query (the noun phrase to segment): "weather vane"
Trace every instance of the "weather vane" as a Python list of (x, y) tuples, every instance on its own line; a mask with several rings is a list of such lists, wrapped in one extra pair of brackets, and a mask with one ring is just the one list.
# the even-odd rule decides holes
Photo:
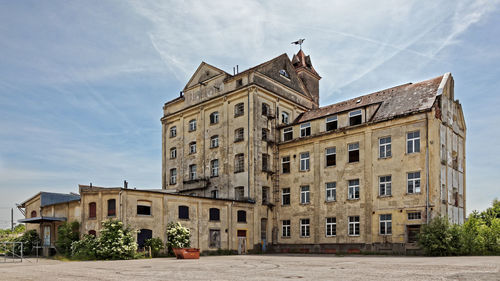
[(300, 39), (298, 40), (293, 42), (290, 44), (299, 45), (301, 51), (301, 46), (305, 39)]

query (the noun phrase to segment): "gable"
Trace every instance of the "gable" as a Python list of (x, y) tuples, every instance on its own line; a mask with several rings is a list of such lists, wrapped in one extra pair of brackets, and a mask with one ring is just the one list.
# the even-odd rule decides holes
[(186, 90), (203, 82), (225, 73), (224, 71), (208, 64), (204, 62), (202, 62), (197, 69), (188, 82), (184, 88), (184, 90)]

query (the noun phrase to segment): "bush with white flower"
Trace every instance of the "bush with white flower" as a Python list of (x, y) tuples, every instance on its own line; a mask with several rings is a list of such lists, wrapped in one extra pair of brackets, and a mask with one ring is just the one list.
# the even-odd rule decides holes
[(190, 247), (190, 239), (191, 235), (190, 233), (190, 229), (182, 226), (179, 222), (175, 223), (172, 222), (167, 225), (167, 243), (166, 243), (169, 248), (186, 248)]

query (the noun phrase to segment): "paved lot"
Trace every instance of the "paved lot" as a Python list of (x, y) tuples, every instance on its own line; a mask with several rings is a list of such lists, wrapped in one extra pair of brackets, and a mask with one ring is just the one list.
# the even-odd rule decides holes
[(353, 256), (341, 257), (322, 255), (250, 255), (246, 256), (223, 256), (203, 257), (199, 260), (178, 260), (171, 258), (123, 261), (64, 262), (41, 259), (37, 264), (35, 259), (21, 263), (0, 263), (0, 280), (239, 280), (287, 280), (291, 279), (314, 280), (469, 280), (500, 280), (500, 257), (444, 257), (440, 258), (420, 257)]

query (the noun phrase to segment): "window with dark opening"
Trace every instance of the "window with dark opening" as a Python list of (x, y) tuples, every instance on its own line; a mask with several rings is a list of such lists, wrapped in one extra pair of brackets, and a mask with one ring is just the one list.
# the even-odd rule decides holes
[(108, 205), (108, 212), (107, 216), (115, 216), (116, 214), (116, 200), (114, 199), (110, 199), (107, 201)]
[(326, 151), (326, 165), (327, 167), (331, 166), (335, 166), (336, 164), (336, 148), (334, 147), (330, 148), (327, 148)]
[(214, 112), (210, 114), (210, 124), (217, 124), (219, 121), (219, 114), (218, 112)]
[(96, 204), (95, 202), (91, 202), (90, 204), (89, 202), (89, 219), (96, 218)]
[(355, 162), (359, 162), (359, 143), (353, 143), (348, 145), (348, 162), (351, 163)]
[(94, 230), (90, 230), (89, 229), (88, 234), (93, 236), (96, 237), (96, 231)]
[(288, 141), (293, 139), (293, 129), (294, 128), (291, 127), (283, 129), (283, 139), (284, 141)]
[(244, 187), (242, 186), (238, 186), (240, 187), (235, 187), (235, 200), (243, 200), (244, 198)]
[(358, 125), (362, 123), (362, 112), (361, 110), (357, 110), (355, 111), (349, 112), (349, 125), (351, 126)]
[(302, 124), (300, 126), (300, 137), (306, 137), (311, 135), (311, 126), (309, 122), (308, 123)]
[(290, 156), (286, 156), (282, 158), (282, 172), (283, 174), (290, 173)]
[(283, 188), (282, 191), (282, 205), (290, 205), (290, 188)]
[(270, 112), (269, 111), (269, 105), (265, 103), (263, 103), (262, 106), (262, 115), (264, 116), (268, 116)]
[(210, 208), (209, 211), (209, 220), (212, 221), (220, 221), (220, 210), (217, 208)]
[(246, 211), (242, 210), (238, 210), (240, 211), (237, 211), (237, 222), (242, 223), (246, 223)]
[(236, 117), (244, 115), (244, 103), (239, 103), (235, 105), (234, 110), (234, 116)]
[(262, 204), (264, 205), (269, 203), (269, 187), (262, 187)]
[(337, 116), (331, 116), (326, 119), (326, 131), (332, 131), (337, 129), (338, 127), (338, 125)]
[(267, 154), (262, 154), (262, 171), (269, 171), (269, 155)]
[(235, 162), (234, 173), (244, 172), (244, 154), (238, 154), (236, 155), (235, 156)]
[(147, 201), (138, 201), (137, 206), (137, 215), (145, 215), (150, 216), (151, 214), (151, 202)]
[(31, 218), (33, 218), (37, 216), (37, 212), (33, 210), (31, 213)]
[(178, 218), (181, 219), (189, 219), (189, 208), (188, 206), (180, 205), (182, 206), (178, 206)]
[(268, 139), (269, 130), (265, 128), (263, 128), (262, 131), (262, 139), (263, 141), (267, 141)]
[(237, 142), (245, 140), (244, 139), (244, 128), (239, 128), (235, 130), (235, 140), (233, 141)]

